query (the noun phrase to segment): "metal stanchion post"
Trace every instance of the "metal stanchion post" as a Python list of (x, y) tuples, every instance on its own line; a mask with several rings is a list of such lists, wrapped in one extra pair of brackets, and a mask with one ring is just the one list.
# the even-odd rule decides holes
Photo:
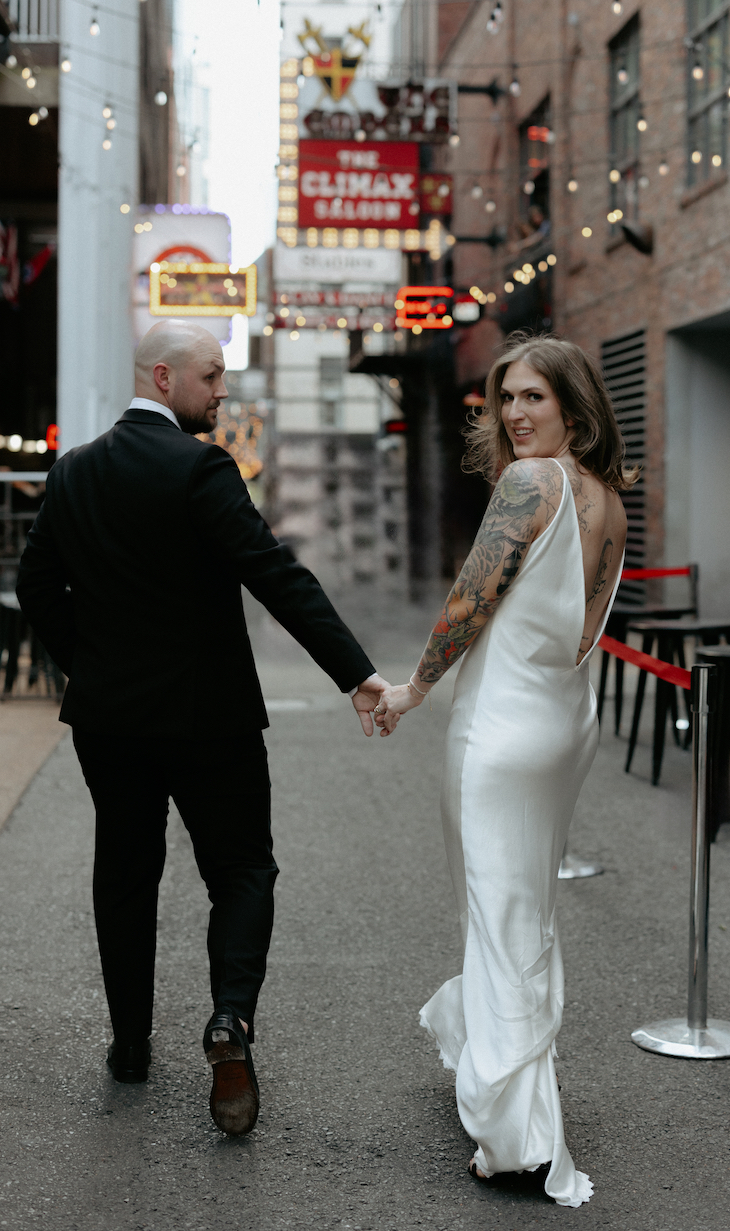
[(558, 879), (571, 879), (592, 877), (603, 873), (604, 869), (600, 864), (592, 863), (569, 854), (567, 842), (563, 852), (558, 874)]
[(711, 787), (710, 721), (714, 710), (714, 685), (717, 669), (713, 664), (696, 664), (692, 669), (693, 756), (693, 802), (692, 865), (690, 899), (688, 1009), (686, 1019), (670, 1019), (639, 1028), (632, 1033), (632, 1041), (646, 1050), (687, 1058), (710, 1059), (730, 1056), (730, 1022), (707, 1018), (707, 967), (708, 945), (710, 821)]

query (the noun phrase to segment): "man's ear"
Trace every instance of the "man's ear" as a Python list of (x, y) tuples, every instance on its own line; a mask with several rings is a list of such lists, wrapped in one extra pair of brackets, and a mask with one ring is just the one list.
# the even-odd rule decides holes
[(153, 379), (158, 388), (167, 393), (170, 388), (170, 376), (171, 370), (167, 364), (161, 362), (154, 365), (153, 370)]

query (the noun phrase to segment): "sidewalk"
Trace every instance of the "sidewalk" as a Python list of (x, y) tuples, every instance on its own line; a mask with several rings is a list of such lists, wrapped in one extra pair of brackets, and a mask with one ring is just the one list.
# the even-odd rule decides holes
[(31, 781), (68, 729), (58, 721), (59, 703), (45, 699), (11, 700), (0, 702), (0, 763), (2, 770), (0, 777), (0, 830)]
[[(689, 864), (690, 754), (668, 745), (661, 786), (650, 786), (650, 725), (644, 730), (631, 776), (622, 773), (626, 742), (604, 730), (597, 759), (581, 798), (571, 838), (573, 851), (604, 863), (604, 876), (559, 886), (559, 912), (566, 971), (566, 1014), (558, 1045), (566, 1135), (577, 1164), (597, 1186), (591, 1203), (574, 1212), (512, 1190), (479, 1188), (465, 1173), (471, 1147), (456, 1116), (452, 1081), (418, 1023), (418, 1010), (439, 984), (459, 970), (460, 945), (438, 818), (439, 775), (450, 688), (448, 677), (433, 693), (433, 715), (423, 706), (389, 740), (365, 740), (349, 704), (280, 630), (254, 618), (254, 637), (273, 726), (267, 734), (274, 788), (274, 833), (281, 872), (269, 973), (257, 1019), (256, 1063), (262, 1086), (262, 1117), (250, 1139), (223, 1139), (208, 1117), (209, 1080), (199, 1040), (209, 1008), (204, 937), (208, 906), (181, 823), (173, 814), (161, 897), (153, 1068), (146, 1087), (118, 1087), (103, 1067), (108, 1030), (91, 914), (92, 810), (69, 739), (52, 753), (0, 834), (0, 1137), (0, 1229), (55, 1231), (284, 1231), (409, 1231), (413, 1228), (521, 1231), (569, 1222), (612, 1231), (723, 1231), (730, 1223), (730, 1182), (727, 1165), (729, 1065), (675, 1060), (639, 1051), (629, 1040), (633, 1027), (685, 1009)], [(357, 603), (341, 606), (383, 672), (401, 680), (414, 668), (432, 612), (367, 610)], [(713, 848), (710, 983), (711, 1015), (730, 1019), (730, 842)]]

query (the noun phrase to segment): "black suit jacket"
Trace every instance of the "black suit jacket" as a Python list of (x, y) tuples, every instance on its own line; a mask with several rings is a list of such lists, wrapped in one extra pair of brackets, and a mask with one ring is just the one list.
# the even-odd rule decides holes
[(268, 722), (244, 619), (241, 595), (242, 582), (345, 692), (373, 673), (373, 666), (333, 608), (314, 576), (276, 539), (253, 506), (234, 460), (222, 449), (185, 434), (162, 415), (146, 410), (129, 410), (105, 435), (62, 456), (50, 470), (45, 501), (28, 537), (19, 572), (17, 591), (21, 607), (48, 651), (69, 678), (60, 719), (85, 730), (182, 737), (262, 729)]

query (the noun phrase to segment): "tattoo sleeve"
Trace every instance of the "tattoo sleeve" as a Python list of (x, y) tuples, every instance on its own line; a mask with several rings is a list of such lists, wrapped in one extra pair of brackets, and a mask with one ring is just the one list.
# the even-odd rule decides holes
[(462, 656), (496, 608), (517, 574), (528, 549), (542, 527), (550, 523), (559, 506), (562, 489), (561, 477), (553, 462), (515, 462), (507, 467), (497, 484), (473, 546), (430, 637), (416, 674), (424, 683), (433, 684)]

